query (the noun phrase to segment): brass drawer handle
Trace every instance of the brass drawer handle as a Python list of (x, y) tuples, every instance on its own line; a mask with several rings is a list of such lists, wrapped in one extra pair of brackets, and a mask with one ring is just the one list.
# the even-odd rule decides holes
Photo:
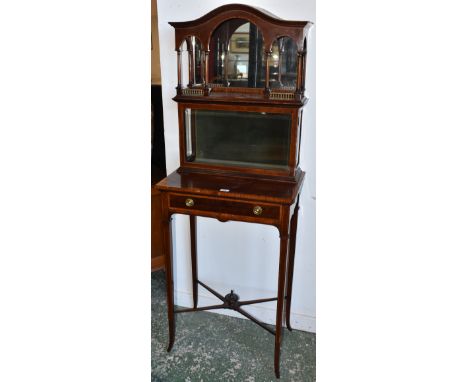
[(189, 198), (188, 197), (185, 201), (185, 205), (188, 207), (193, 207), (194, 205), (195, 204), (193, 199)]
[(255, 206), (253, 209), (253, 211), (254, 215), (258, 216), (262, 214), (263, 210), (264, 209), (260, 206)]

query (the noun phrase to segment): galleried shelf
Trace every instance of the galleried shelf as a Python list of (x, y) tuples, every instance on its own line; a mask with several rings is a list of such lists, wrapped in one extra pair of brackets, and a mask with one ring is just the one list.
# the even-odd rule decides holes
[[(169, 23), (175, 28), (175, 49), (177, 53), (177, 85), (174, 100), (178, 103), (180, 168), (153, 187), (161, 193), (163, 217), (163, 250), (165, 255), (169, 325), (169, 352), (173, 347), (175, 336), (175, 313), (214, 309), (234, 309), (275, 335), (275, 373), (278, 378), (280, 374), (279, 361), (284, 312), (286, 326), (291, 329), (290, 320), (296, 232), (299, 204), (299, 195), (305, 174), (299, 169), (303, 109), (307, 102), (304, 92), (307, 45), (307, 34), (312, 24), (307, 21), (295, 21), (283, 20), (263, 10), (240, 4), (230, 4), (218, 8), (195, 20)], [(242, 302), (233, 291), (224, 297), (199, 280), (197, 275), (196, 216), (212, 217), (222, 221), (233, 220), (277, 226), (281, 240), (277, 296)], [(176, 213), (190, 215), (193, 294), (194, 308), (175, 311), (174, 306), (170, 217)], [(243, 310), (241, 306), (277, 300), (277, 317), (275, 331), (260, 322)], [(199, 284), (221, 300), (222, 304), (206, 307), (197, 307)]]

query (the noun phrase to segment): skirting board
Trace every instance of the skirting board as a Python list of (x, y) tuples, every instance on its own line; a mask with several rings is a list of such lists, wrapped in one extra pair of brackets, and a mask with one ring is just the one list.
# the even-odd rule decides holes
[[(316, 318), (310, 315), (291, 311), (291, 325), (294, 331), (294, 329), (315, 333), (316, 331)], [(276, 310), (259, 304), (257, 305), (251, 305), (243, 307), (259, 320), (265, 323), (274, 325), (276, 321)], [(175, 305), (188, 308), (193, 307), (193, 298), (191, 292), (175, 290)], [(202, 288), (199, 286), (198, 301), (198, 307), (219, 304), (220, 300), (215, 297), (204, 292)], [(210, 310), (209, 312), (246, 319), (244, 316), (230, 309), (219, 309), (215, 310)]]

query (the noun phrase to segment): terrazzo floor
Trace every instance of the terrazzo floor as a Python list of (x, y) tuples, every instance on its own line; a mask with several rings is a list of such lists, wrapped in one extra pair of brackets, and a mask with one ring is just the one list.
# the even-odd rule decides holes
[(207, 312), (187, 313), (176, 315), (176, 337), (172, 351), (168, 354), (166, 350), (168, 336), (167, 321), (167, 312), (165, 298), (165, 272), (159, 271), (152, 274), (152, 315), (151, 326), (152, 330), (151, 355), (151, 382), (179, 382), (244, 381), (253, 382), (276, 381), (291, 381), (306, 382), (315, 381), (315, 334), (294, 330), (290, 332), (285, 328), (281, 353), (281, 380), (276, 379), (273, 366), (274, 344), (274, 336), (250, 321)]

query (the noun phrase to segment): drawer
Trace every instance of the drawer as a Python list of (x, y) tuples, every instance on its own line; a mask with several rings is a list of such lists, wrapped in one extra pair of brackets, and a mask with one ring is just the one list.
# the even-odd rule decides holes
[(233, 215), (256, 218), (275, 219), (275, 220), (279, 218), (280, 210), (279, 206), (261, 203), (244, 202), (240, 202), (223, 199), (216, 199), (212, 198), (187, 195), (170, 195), (169, 200), (169, 204), (170, 208), (188, 210), (192, 210), (216, 213), (226, 215)]

